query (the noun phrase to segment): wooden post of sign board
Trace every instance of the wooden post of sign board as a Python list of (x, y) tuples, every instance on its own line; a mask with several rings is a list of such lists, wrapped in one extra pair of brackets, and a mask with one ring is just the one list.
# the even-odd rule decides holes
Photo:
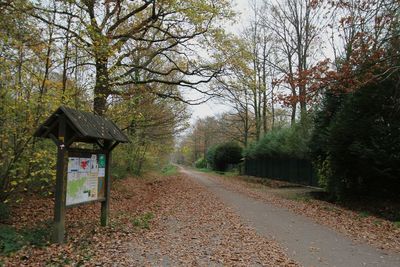
[(105, 200), (101, 203), (101, 226), (107, 226), (109, 222), (109, 210), (110, 186), (111, 182), (110, 181), (111, 178), (110, 175), (111, 157), (110, 142), (105, 142), (105, 146), (107, 150), (105, 156), (106, 160), (105, 171), (105, 179), (104, 183), (105, 187), (104, 192), (104, 196)]
[(54, 218), (53, 235), (53, 242), (58, 243), (63, 243), (65, 235), (65, 210), (66, 196), (67, 174), (68, 153), (65, 145), (66, 122), (65, 115), (61, 115), (59, 121), (59, 130), (57, 148), (57, 162), (56, 179), (55, 202)]

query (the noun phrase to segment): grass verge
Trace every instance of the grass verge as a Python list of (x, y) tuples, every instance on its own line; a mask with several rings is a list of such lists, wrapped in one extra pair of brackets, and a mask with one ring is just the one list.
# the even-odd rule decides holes
[(170, 164), (166, 166), (161, 170), (161, 173), (166, 176), (169, 176), (177, 174), (178, 170), (177, 166)]

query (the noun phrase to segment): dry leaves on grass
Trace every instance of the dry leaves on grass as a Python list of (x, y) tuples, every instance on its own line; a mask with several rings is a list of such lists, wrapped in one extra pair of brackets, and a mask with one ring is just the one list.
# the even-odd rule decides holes
[(314, 199), (307, 199), (307, 201), (302, 201), (287, 199), (271, 192), (270, 187), (263, 185), (254, 186), (254, 184), (245, 181), (240, 177), (224, 177), (208, 174), (206, 175), (225, 185), (228, 189), (243, 193), (254, 198), (268, 202), (291, 210), (299, 214), (304, 215), (312, 219), (318, 223), (328, 226), (348, 236), (357, 241), (363, 240), (376, 247), (389, 250), (396, 252), (400, 252), (400, 228), (396, 227), (389, 221), (373, 216), (363, 216), (356, 212), (331, 203)]
[[(202, 187), (192, 181), (180, 176), (162, 177), (152, 175), (146, 179), (127, 179), (114, 183), (112, 193), (110, 226), (103, 228), (99, 226), (100, 204), (87, 205), (67, 210), (67, 222), (68, 242), (63, 245), (52, 245), (42, 248), (28, 246), (11, 256), (0, 258), (6, 266), (77, 266), (140, 266), (147, 265), (156, 266), (163, 264), (190, 266), (196, 265), (275, 266), (297, 266), (294, 262), (288, 259), (282, 249), (274, 242), (258, 236), (255, 231), (242, 224), (238, 216), (226, 207)], [(50, 199), (31, 196), (26, 198), (23, 204), (13, 210), (13, 226), (23, 229), (29, 226), (41, 224), (52, 219), (53, 203)]]

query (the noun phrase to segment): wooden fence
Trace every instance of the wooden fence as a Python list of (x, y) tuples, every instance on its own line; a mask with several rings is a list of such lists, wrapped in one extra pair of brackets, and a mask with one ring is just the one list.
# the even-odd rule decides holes
[(301, 184), (311, 186), (318, 186), (318, 180), (314, 169), (311, 162), (305, 159), (287, 158), (271, 158), (267, 157), (269, 158), (246, 159), (244, 165), (244, 174), (252, 176), (274, 179), (286, 181), (293, 183)]

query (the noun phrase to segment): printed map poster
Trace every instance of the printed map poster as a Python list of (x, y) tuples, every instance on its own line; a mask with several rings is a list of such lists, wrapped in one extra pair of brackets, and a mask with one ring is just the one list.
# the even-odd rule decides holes
[(72, 205), (96, 200), (104, 197), (105, 172), (102, 167), (105, 166), (105, 155), (101, 154), (100, 155), (94, 154), (87, 154), (80, 157), (69, 157), (68, 164), (67, 184), (66, 205), (68, 206)]

